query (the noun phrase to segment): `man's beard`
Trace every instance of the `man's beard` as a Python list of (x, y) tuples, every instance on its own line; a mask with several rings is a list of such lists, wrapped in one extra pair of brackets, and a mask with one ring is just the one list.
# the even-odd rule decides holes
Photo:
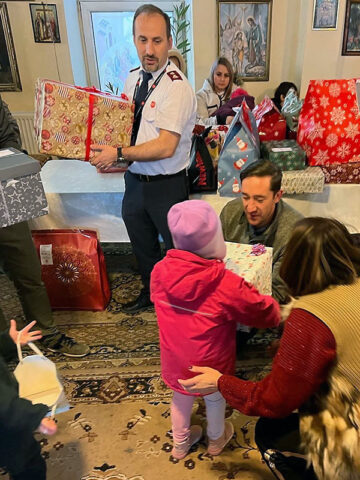
[[(150, 72), (154, 72), (158, 70), (159, 68), (159, 58), (158, 58), (154, 56), (144, 56), (141, 63), (144, 70)], [(153, 61), (149, 64), (148, 65), (147, 60), (151, 60)]]

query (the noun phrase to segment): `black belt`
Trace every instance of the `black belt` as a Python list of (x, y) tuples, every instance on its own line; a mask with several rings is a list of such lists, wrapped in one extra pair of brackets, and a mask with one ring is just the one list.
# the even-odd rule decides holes
[(170, 174), (164, 175), (161, 174), (157, 175), (147, 175), (135, 173), (128, 171), (128, 172), (142, 182), (150, 182), (167, 179), (179, 176), (186, 176), (186, 169), (184, 169), (174, 174)]

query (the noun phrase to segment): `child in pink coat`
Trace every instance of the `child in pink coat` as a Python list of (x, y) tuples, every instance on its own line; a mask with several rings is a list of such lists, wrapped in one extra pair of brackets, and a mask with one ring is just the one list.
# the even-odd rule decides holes
[[(253, 327), (264, 328), (277, 326), (280, 320), (279, 307), (276, 301), (270, 296), (262, 295), (242, 278), (226, 269), (223, 260), (226, 254), (226, 247), (223, 237), (220, 220), (210, 205), (200, 200), (189, 200), (174, 205), (168, 212), (168, 223), (175, 249), (169, 250), (165, 258), (156, 264), (151, 275), (151, 299), (154, 303), (159, 326), (162, 374), (163, 380), (174, 392), (171, 407), (171, 415), (174, 444), (172, 454), (174, 458), (180, 459), (186, 456), (191, 446), (202, 437), (202, 428), (198, 425), (190, 425), (191, 412), (195, 397), (184, 390), (177, 380), (194, 376), (189, 369), (191, 365), (209, 366), (227, 374), (234, 374), (236, 348), (235, 343), (237, 322)], [(204, 396), (207, 417), (208, 454), (219, 455), (234, 434), (234, 427), (229, 421), (225, 422), (225, 409), (226, 403), (220, 392)]]

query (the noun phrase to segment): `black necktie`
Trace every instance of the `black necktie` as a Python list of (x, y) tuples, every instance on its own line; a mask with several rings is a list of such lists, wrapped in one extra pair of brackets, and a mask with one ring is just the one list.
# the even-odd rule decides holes
[(135, 145), (141, 119), (141, 111), (139, 115), (139, 110), (143, 104), (144, 101), (148, 92), (148, 84), (150, 79), (152, 79), (152, 74), (148, 72), (143, 71), (143, 80), (138, 89), (136, 94), (135, 101), (135, 109), (134, 116), (135, 118), (132, 131), (131, 145)]

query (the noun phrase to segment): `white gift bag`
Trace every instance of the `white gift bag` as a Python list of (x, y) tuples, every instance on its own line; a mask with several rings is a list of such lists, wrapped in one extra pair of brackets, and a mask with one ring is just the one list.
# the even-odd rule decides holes
[(33, 343), (29, 342), (28, 345), (36, 354), (23, 357), (19, 339), (17, 344), (19, 363), (14, 371), (14, 373), (19, 385), (19, 396), (28, 400), (35, 404), (41, 403), (47, 405), (51, 411), (51, 417), (56, 413), (60, 413), (71, 408), (66, 399), (63, 388), (57, 373), (55, 364), (44, 355)]

